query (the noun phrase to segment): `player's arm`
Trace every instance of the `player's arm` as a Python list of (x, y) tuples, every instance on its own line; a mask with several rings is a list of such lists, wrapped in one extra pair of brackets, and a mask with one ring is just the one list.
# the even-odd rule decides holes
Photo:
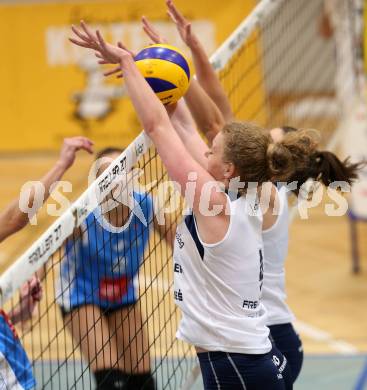
[(203, 46), (197, 36), (192, 32), (191, 23), (189, 23), (175, 6), (172, 0), (167, 0), (168, 13), (172, 20), (176, 25), (180, 35), (185, 44), (190, 48), (194, 62), (198, 81), (205, 91), (214, 102), (219, 109), (223, 117), (225, 123), (233, 121), (234, 117), (228, 98), (221, 84), (219, 79), (210, 62)]
[(175, 106), (167, 107), (167, 110), (172, 124), (177, 133), (191, 155), (203, 168), (207, 169), (207, 162), (206, 153), (208, 153), (209, 149), (207, 145), (204, 141), (199, 134), (197, 130), (193, 119), (184, 99), (180, 99)]
[(132, 57), (123, 53), (119, 53), (121, 60), (121, 65), (124, 76), (125, 83), (133, 104), (143, 127), (154, 143), (163, 162), (171, 178), (180, 184), (183, 194), (190, 172), (196, 172), (198, 176), (196, 196), (193, 205), (197, 212), (199, 211), (199, 194), (201, 189), (207, 181), (214, 180), (193, 158), (187, 150), (172, 125), (165, 109), (137, 68)]
[[(75, 44), (97, 50), (97, 57), (101, 58), (100, 63), (109, 63), (118, 64), (122, 71), (126, 87), (136, 112), (143, 127), (153, 142), (170, 176), (180, 187), (181, 194), (185, 196), (186, 185), (189, 177), (193, 174), (197, 177), (196, 186), (194, 193), (189, 201), (197, 218), (199, 226), (203, 228), (204, 238), (209, 242), (216, 242), (224, 236), (229, 224), (229, 217), (225, 212), (227, 205), (227, 198), (221, 190), (219, 185), (209, 173), (190, 155), (172, 125), (164, 107), (139, 71), (130, 53), (122, 48), (121, 44), (114, 46), (106, 43), (97, 29), (96, 35), (98, 41), (86, 26), (82, 24), (84, 32), (78, 31), (78, 36), (81, 40), (74, 39), (70, 40)], [(205, 194), (207, 203), (204, 209), (220, 208), (216, 216), (211, 217), (210, 224), (216, 223), (217, 230), (208, 229), (209, 220), (200, 207), (200, 198), (202, 193)]]
[[(176, 106), (168, 106), (167, 110), (169, 114), (171, 122), (177, 133), (187, 149), (197, 162), (206, 169), (207, 167), (207, 160), (205, 156), (208, 151), (208, 147), (197, 131), (193, 117), (196, 118), (196, 122), (201, 130), (203, 130), (206, 137), (210, 143), (215, 136), (221, 129), (224, 124), (223, 119), (218, 109), (210, 98), (196, 80), (192, 80), (185, 96), (185, 100), (180, 99)], [(166, 41), (147, 19), (144, 15), (142, 18), (143, 29), (154, 43), (166, 43)], [(203, 117), (206, 121), (199, 122)], [(190, 110), (186, 106), (191, 104)]]
[[(197, 80), (193, 79), (185, 96), (185, 100), (196, 123), (201, 131), (203, 131), (206, 137), (210, 143), (215, 136), (222, 128), (225, 123), (225, 121), (222, 114), (216, 105), (207, 93), (202, 87)], [(146, 17), (142, 17), (142, 21), (143, 29), (154, 43), (166, 43), (167, 41), (153, 26)]]
[(185, 96), (185, 100), (190, 111), (198, 127), (204, 134), (210, 145), (217, 133), (221, 131), (225, 123), (223, 116), (216, 105), (207, 93), (202, 87), (197, 80), (193, 79)]
[(35, 276), (34, 276), (22, 286), (20, 290), (20, 299), (18, 303), (8, 314), (11, 321), (14, 325), (20, 322), (28, 321), (32, 316), (35, 310), (38, 303), (42, 298), (43, 292), (41, 284), (39, 279)]
[[(65, 138), (61, 151), (59, 159), (55, 164), (37, 183), (37, 185), (44, 189), (44, 196), (41, 202), (39, 202), (39, 208), (42, 206), (50, 194), (53, 184), (59, 180), (73, 163), (75, 159), (76, 152), (79, 150), (85, 150), (90, 153), (92, 153), (92, 147), (93, 143), (88, 139), (84, 137)], [(9, 204), (0, 214), (0, 242), (4, 240), (7, 237), (21, 229), (29, 222), (29, 215), (20, 210), (19, 205), (20, 199), (16, 199)], [(27, 200), (29, 209), (31, 209), (35, 203), (37, 204), (38, 199), (36, 199), (37, 189), (35, 185), (31, 190)], [(36, 213), (37, 209), (33, 211)]]

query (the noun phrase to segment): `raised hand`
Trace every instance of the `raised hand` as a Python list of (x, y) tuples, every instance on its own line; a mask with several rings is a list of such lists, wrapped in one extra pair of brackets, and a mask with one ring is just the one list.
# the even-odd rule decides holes
[(20, 294), (20, 316), (22, 321), (25, 321), (32, 317), (37, 304), (42, 299), (43, 293), (42, 286), (40, 281), (38, 277), (34, 276), (29, 280), (21, 287)]
[[(104, 76), (109, 76), (115, 74), (117, 74), (116, 78), (122, 78), (123, 76), (121, 66), (121, 61), (120, 64), (116, 67), (108, 71), (104, 72)], [(101, 59), (97, 62), (100, 64), (112, 64), (113, 62), (106, 61), (106, 57), (101, 54), (97, 52), (96, 51), (95, 56)], [(117, 47), (123, 50), (128, 53), (133, 59), (135, 56), (135, 54), (129, 50), (120, 42), (118, 42)]]
[(126, 49), (126, 47), (119, 41), (116, 46), (105, 42), (99, 30), (97, 30), (96, 33), (98, 40), (98, 47), (96, 55), (100, 59), (99, 64), (119, 64), (127, 57), (132, 57), (132, 53)]
[(173, 22), (175, 23), (181, 38), (188, 47), (191, 48), (195, 45), (198, 44), (198, 40), (196, 36), (192, 33), (191, 24), (181, 13), (174, 5), (172, 0), (166, 0), (166, 4), (168, 9), (167, 13)]
[(143, 16), (141, 20), (142, 20), (143, 28), (144, 31), (149, 37), (152, 41), (153, 43), (160, 44), (167, 43), (167, 40), (160, 35), (160, 34), (153, 26), (145, 16)]
[(8, 314), (11, 320), (14, 325), (20, 322), (23, 323), (29, 320), (33, 315), (37, 306), (38, 302), (42, 299), (43, 293), (41, 282), (37, 276), (34, 276), (29, 280), (21, 287), (20, 292), (20, 297), (19, 304), (10, 312)]
[(76, 156), (76, 152), (80, 150), (84, 150), (91, 154), (93, 152), (92, 148), (93, 142), (86, 137), (78, 136), (79, 137), (65, 138), (60, 152), (60, 156), (58, 161), (61, 166), (66, 170), (72, 165), (74, 161)]
[(80, 24), (81, 29), (76, 28), (73, 24), (71, 28), (74, 33), (79, 39), (80, 40), (73, 38), (69, 38), (70, 41), (74, 44), (82, 47), (91, 49), (98, 50), (98, 38), (96, 34), (92, 32), (90, 28), (83, 22), (85, 21), (81, 21)]
[(117, 46), (107, 43), (104, 39), (102, 35), (98, 29), (94, 34), (92, 31), (82, 20), (79, 29), (72, 25), (72, 30), (79, 39), (69, 38), (72, 43), (78, 46), (95, 50), (95, 54), (99, 59), (98, 64), (119, 64), (119, 66), (114, 69), (110, 71), (105, 72), (106, 76), (116, 73), (120, 71), (120, 65), (123, 60), (128, 57), (132, 57), (133, 53), (128, 50), (121, 42), (118, 42)]

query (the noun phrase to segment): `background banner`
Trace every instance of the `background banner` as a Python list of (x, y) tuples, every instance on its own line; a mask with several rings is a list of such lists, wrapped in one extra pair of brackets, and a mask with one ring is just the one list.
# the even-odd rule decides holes
[[(1, 136), (0, 152), (58, 150), (62, 138), (67, 136), (84, 135), (95, 141), (97, 148), (112, 145), (127, 146), (141, 130), (120, 79), (104, 78), (92, 52), (87, 53), (68, 42), (68, 38), (71, 34), (70, 25), (78, 23), (82, 19), (103, 31), (107, 38), (114, 42), (121, 40), (135, 52), (150, 43), (141, 28), (140, 18), (143, 14), (152, 20), (172, 44), (183, 48), (174, 25), (168, 21), (164, 1), (122, 0), (116, 1), (74, 1), (69, 3), (17, 4), (0, 5), (0, 33), (3, 38), (0, 43), (2, 58), (0, 65), (0, 76)], [(211, 0), (210, 5), (205, 1), (181, 0), (176, 3), (187, 17), (194, 22), (194, 29), (205, 43), (209, 55), (223, 41), (256, 4), (255, 0), (224, 2), (220, 0)], [(255, 70), (260, 78), (260, 67)], [(259, 105), (252, 101), (249, 105)]]

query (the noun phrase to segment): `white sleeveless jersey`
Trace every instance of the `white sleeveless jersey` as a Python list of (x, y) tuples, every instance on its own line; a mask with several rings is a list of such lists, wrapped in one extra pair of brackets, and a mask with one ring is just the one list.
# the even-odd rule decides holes
[(267, 310), (268, 318), (267, 325), (271, 325), (282, 324), (291, 322), (295, 317), (286, 303), (285, 282), (285, 271), (284, 266), (288, 251), (288, 240), (289, 224), (288, 201), (287, 192), (284, 187), (278, 191), (280, 208), (278, 217), (276, 223), (270, 228), (263, 231), (264, 257), (264, 279), (263, 286), (262, 301)]
[(269, 331), (266, 325), (266, 315), (264, 307), (260, 301), (263, 274), (262, 237), (261, 232), (262, 220), (257, 209), (254, 216), (250, 216), (247, 209), (251, 205), (242, 197), (230, 202), (231, 214), (229, 228), (223, 240), (215, 244), (206, 244), (200, 239), (195, 219), (192, 214), (187, 216), (177, 229), (174, 254), (174, 295), (175, 301), (182, 311), (182, 318), (176, 336), (189, 343), (209, 351), (233, 352), (251, 354), (261, 354), (266, 353), (272, 348), (268, 337)]

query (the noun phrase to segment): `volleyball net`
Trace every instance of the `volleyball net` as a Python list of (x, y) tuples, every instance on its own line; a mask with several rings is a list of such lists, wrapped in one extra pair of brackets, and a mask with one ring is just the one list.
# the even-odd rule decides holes
[[(1, 305), (8, 311), (19, 304), (19, 288), (36, 272), (43, 273), (44, 297), (36, 314), (19, 332), (21, 340), (32, 362), (38, 389), (89, 389), (95, 386), (91, 371), (97, 367), (122, 368), (129, 373), (151, 371), (159, 389), (191, 388), (197, 372), (194, 349), (174, 338), (180, 315), (174, 303), (174, 292), (172, 288), (173, 273), (171, 241), (176, 224), (180, 221), (182, 202), (168, 180), (167, 174), (149, 138), (142, 132), (109, 167), (92, 183), (75, 203), (16, 261), (0, 277)], [(211, 60), (229, 97), (236, 118), (256, 122), (266, 127), (289, 126), (315, 128), (321, 131), (326, 141), (330, 141), (341, 121), (342, 103), (336, 94), (335, 81), (337, 70), (333, 40), (326, 41), (319, 36), (319, 19), (323, 6), (323, 0), (308, 2), (300, 0), (263, 0), (213, 55)], [(75, 308), (91, 302), (96, 294), (109, 305), (99, 312), (78, 312)], [(105, 266), (106, 277), (102, 285), (86, 284), (85, 279), (94, 281)], [(114, 310), (124, 295), (128, 304), (119, 310)], [(60, 305), (64, 307), (64, 316), (62, 320)]]

